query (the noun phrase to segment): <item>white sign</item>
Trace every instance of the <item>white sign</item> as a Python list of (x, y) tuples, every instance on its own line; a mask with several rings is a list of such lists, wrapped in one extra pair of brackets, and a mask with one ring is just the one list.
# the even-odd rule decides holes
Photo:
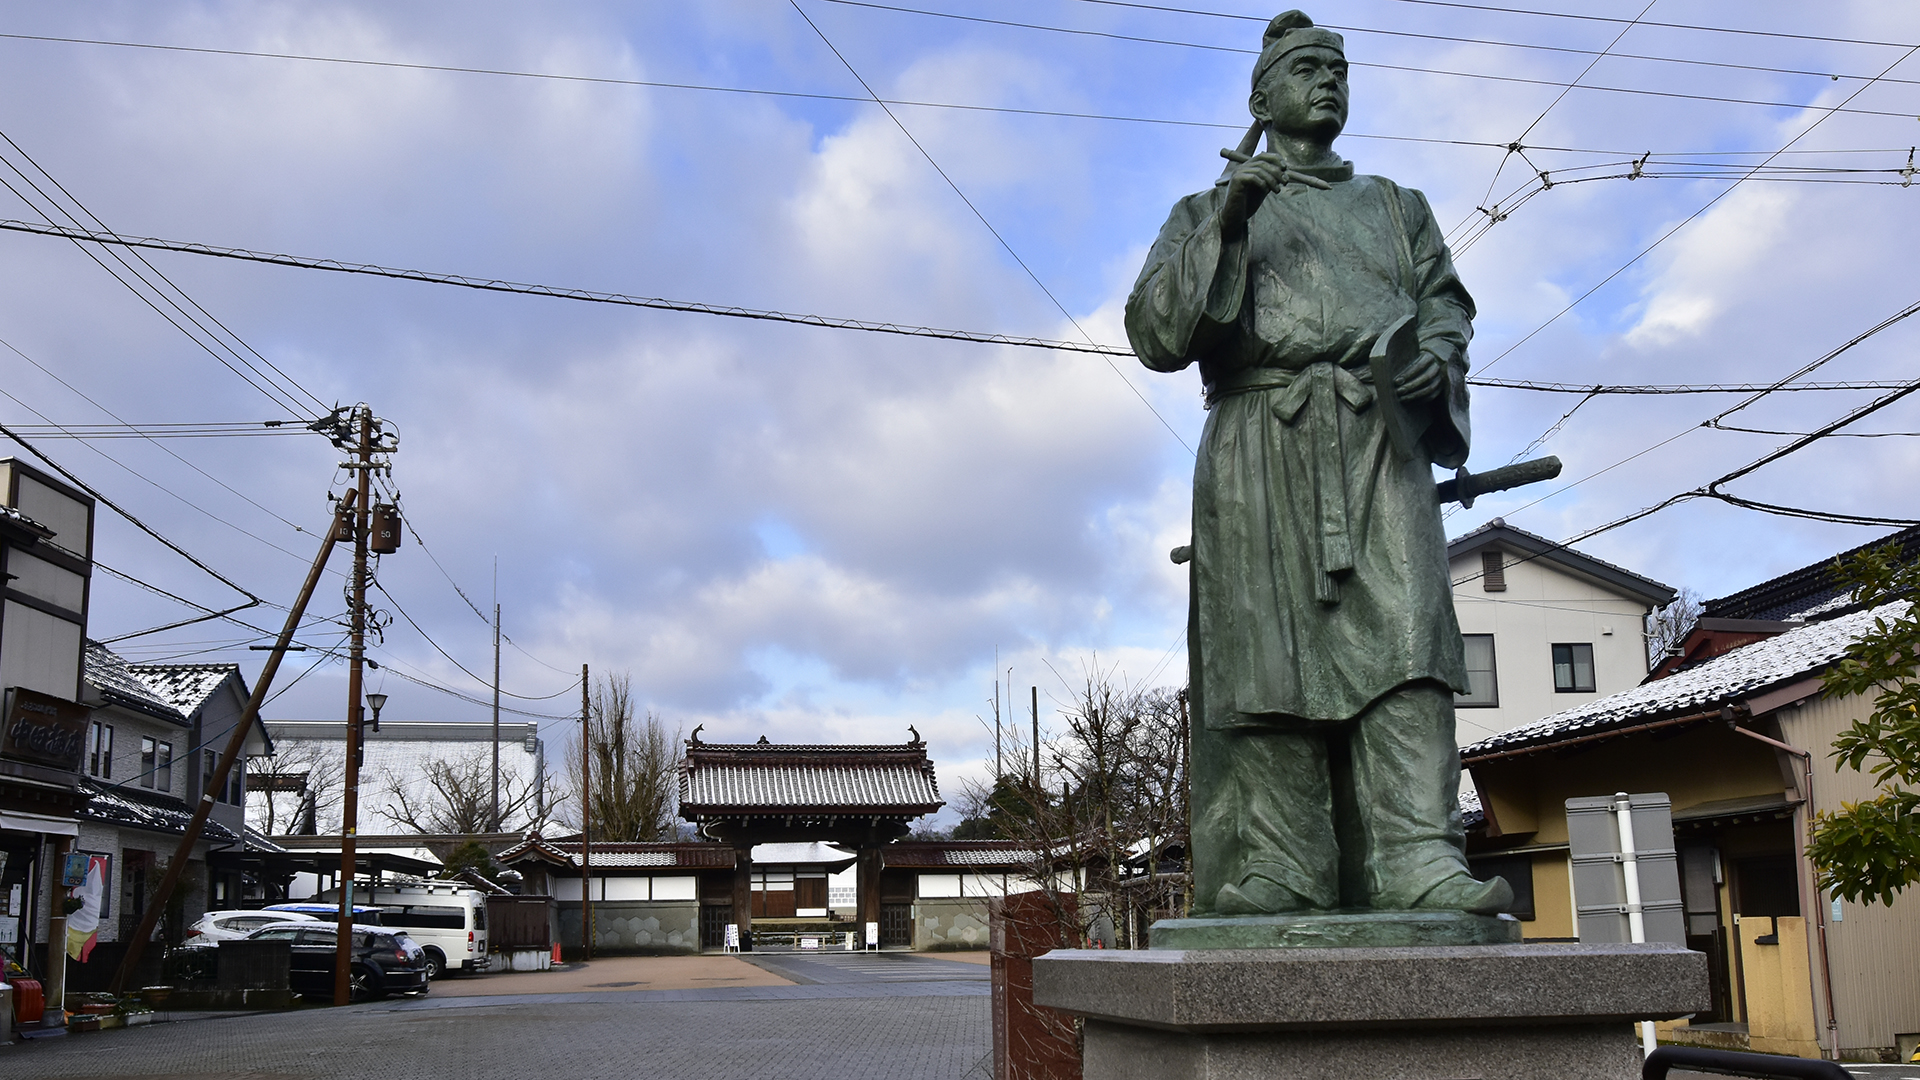
[(879, 924), (876, 922), (867, 922), (865, 925), (865, 941), (867, 946), (875, 948), (879, 947)]
[(1842, 900), (1835, 897), (1832, 901), (1832, 910), (1831, 921), (1837, 923), (1843, 921), (1843, 911)]
[(18, 931), (19, 923), (16, 919), (9, 917), (0, 918), (0, 945), (11, 945), (18, 944)]
[(738, 950), (740, 946), (740, 933), (738, 924), (730, 923), (725, 925), (724, 946), (727, 950)]
[(802, 937), (800, 940), (800, 948), (803, 950), (818, 950), (820, 946), (820, 939), (817, 937)]

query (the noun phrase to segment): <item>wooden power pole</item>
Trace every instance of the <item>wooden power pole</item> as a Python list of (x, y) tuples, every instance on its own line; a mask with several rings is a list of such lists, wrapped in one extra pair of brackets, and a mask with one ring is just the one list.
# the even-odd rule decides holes
[(588, 665), (583, 663), (581, 682), (582, 695), (581, 712), (581, 782), (582, 818), (581, 841), (581, 934), (584, 959), (592, 959), (593, 953), (590, 887), (591, 754), (590, 713), (590, 685)]
[(334, 1004), (343, 1006), (351, 1002), (351, 977), (352, 935), (356, 862), (357, 802), (362, 749), (362, 722), (369, 512), (374, 445), (371, 407), (362, 404), (358, 410), (358, 439), (352, 468), (357, 472), (357, 504), (354, 509), (354, 561), (351, 574), (351, 598), (347, 720), (340, 869), (340, 896), (334, 969)]

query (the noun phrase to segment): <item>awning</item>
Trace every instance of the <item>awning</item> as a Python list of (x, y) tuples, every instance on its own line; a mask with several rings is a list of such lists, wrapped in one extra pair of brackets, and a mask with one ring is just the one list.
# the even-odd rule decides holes
[(67, 836), (78, 836), (78, 822), (74, 820), (14, 812), (0, 812), (0, 830)]

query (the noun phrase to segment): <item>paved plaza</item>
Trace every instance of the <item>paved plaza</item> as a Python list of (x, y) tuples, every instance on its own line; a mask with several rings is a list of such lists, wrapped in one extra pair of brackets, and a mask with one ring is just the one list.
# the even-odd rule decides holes
[(517, 1080), (550, 1075), (575, 1080), (653, 1076), (706, 1080), (813, 1078), (824, 1080), (983, 1080), (991, 1076), (988, 968), (915, 954), (753, 954), (750, 961), (728, 957), (609, 959), (550, 972), (444, 980), (426, 998), (167, 1023), (0, 1048), (0, 1076), (60, 1078), (104, 1077), (176, 1080)]

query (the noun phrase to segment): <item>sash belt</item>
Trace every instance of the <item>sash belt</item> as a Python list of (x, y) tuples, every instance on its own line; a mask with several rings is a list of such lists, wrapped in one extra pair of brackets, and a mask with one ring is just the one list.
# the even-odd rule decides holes
[(1210, 406), (1227, 397), (1256, 392), (1268, 394), (1267, 406), (1279, 421), (1298, 430), (1313, 479), (1318, 538), (1314, 556), (1315, 599), (1326, 605), (1339, 603), (1338, 580), (1355, 568), (1345, 483), (1346, 465), (1338, 412), (1341, 402), (1356, 415), (1374, 402), (1374, 389), (1350, 370), (1330, 360), (1317, 361), (1300, 370), (1251, 369), (1236, 373), (1208, 388), (1207, 402)]

